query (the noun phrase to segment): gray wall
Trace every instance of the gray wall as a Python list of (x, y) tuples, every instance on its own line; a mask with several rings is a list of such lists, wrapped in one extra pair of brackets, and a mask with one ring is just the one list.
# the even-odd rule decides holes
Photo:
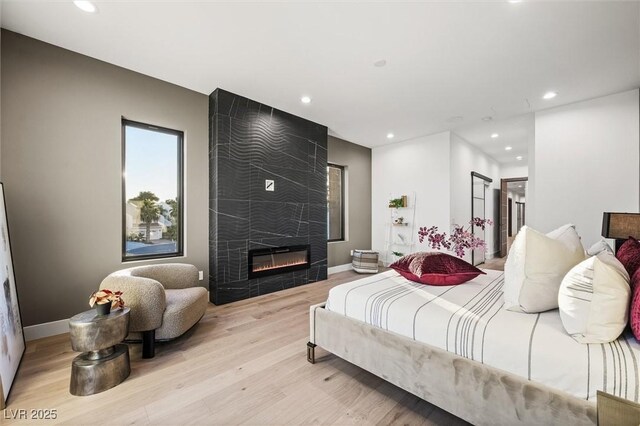
[(351, 143), (335, 137), (328, 136), (328, 162), (336, 165), (345, 166), (346, 170), (347, 189), (346, 196), (347, 219), (346, 240), (342, 242), (328, 242), (328, 263), (329, 267), (346, 264), (351, 262), (350, 250), (355, 249), (371, 249), (371, 149)]
[(184, 131), (186, 152), (186, 257), (161, 262), (175, 261), (193, 263), (208, 277), (208, 97), (189, 90), (3, 30), (1, 40), (1, 121), (1, 177), (5, 186), (17, 284), (24, 326), (67, 318), (88, 308), (88, 298), (107, 274), (117, 269), (151, 262), (121, 263), (121, 117)]

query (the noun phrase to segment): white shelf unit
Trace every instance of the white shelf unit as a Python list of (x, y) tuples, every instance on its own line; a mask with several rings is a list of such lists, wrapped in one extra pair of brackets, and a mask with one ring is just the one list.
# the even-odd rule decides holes
[[(389, 213), (386, 225), (385, 251), (383, 254), (383, 263), (386, 267), (401, 257), (393, 254), (395, 252), (405, 255), (414, 252), (417, 240), (417, 229), (415, 221), (416, 215), (416, 195), (413, 191), (412, 193), (398, 195), (389, 194), (389, 200), (399, 198), (403, 195), (407, 196), (407, 207), (388, 207)], [(402, 223), (396, 223), (398, 218), (402, 218)]]

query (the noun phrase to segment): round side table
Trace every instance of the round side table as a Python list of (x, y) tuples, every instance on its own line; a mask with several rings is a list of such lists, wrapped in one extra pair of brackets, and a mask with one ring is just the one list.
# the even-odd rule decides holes
[(130, 363), (128, 346), (121, 343), (128, 334), (130, 309), (125, 307), (114, 311), (106, 315), (98, 315), (95, 309), (83, 312), (72, 317), (69, 322), (71, 343), (73, 351), (83, 352), (74, 358), (72, 365), (72, 369), (70, 385), (70, 394), (78, 396), (83, 396), (95, 394), (111, 388), (119, 384), (130, 375)]

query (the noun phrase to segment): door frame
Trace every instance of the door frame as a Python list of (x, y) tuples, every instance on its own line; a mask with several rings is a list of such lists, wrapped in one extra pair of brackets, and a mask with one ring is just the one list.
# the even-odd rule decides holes
[(528, 182), (528, 177), (518, 177), (514, 178), (502, 178), (500, 185), (500, 255), (501, 259), (507, 255), (508, 211), (508, 207), (507, 184), (513, 182)]
[(508, 224), (508, 230), (507, 234), (509, 238), (513, 236), (513, 199), (510, 197), (508, 197), (508, 210), (507, 208), (508, 214), (507, 212), (508, 218), (507, 222)]
[[(471, 170), (471, 221), (475, 217), (474, 212), (474, 178), (482, 179), (484, 181), (489, 183), (489, 184), (493, 182), (493, 179), (481, 174)], [(485, 206), (485, 211), (482, 217), (486, 218), (486, 185), (483, 185)], [(474, 250), (471, 250), (471, 264), (474, 265), (476, 260), (474, 259), (475, 255)], [(475, 235), (475, 226), (471, 224), (472, 235)], [(484, 234), (483, 237), (484, 240)]]

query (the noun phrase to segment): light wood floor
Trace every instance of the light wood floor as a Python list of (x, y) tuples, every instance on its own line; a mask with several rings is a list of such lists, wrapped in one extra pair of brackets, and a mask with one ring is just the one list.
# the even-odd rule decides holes
[(21, 409), (56, 409), (56, 421), (28, 421), (34, 423), (88, 424), (351, 424), (461, 425), (466, 423), (452, 415), (319, 348), (315, 351), (319, 361), (313, 366), (306, 361), (305, 345), (308, 339), (308, 306), (326, 300), (328, 290), (335, 285), (362, 277), (350, 271), (332, 275), (329, 280), (222, 306), (210, 305), (202, 321), (185, 336), (169, 344), (158, 345), (155, 359), (141, 360), (141, 345), (130, 345), (132, 368), (130, 377), (117, 387), (93, 396), (75, 397), (68, 393), (71, 362), (74, 356), (66, 334), (30, 342), (12, 391), (7, 409), (0, 417), (0, 424), (25, 424), (25, 421), (11, 420), (11, 413)]
[(494, 258), (486, 260), (483, 264), (478, 265), (479, 268), (484, 269), (500, 270), (503, 271), (504, 269), (504, 265), (506, 261), (506, 257), (502, 258)]

